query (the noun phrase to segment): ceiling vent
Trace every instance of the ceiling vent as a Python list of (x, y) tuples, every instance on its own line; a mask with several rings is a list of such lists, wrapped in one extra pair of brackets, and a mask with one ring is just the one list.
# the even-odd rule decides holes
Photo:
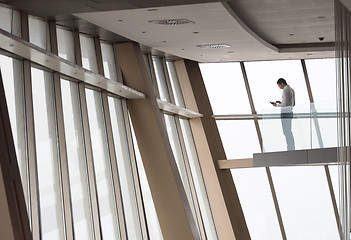
[(166, 19), (164, 20), (150, 20), (149, 22), (151, 23), (163, 25), (181, 25), (191, 23), (196, 23), (187, 19)]
[(210, 48), (214, 49), (223, 48), (227, 48), (231, 47), (231, 46), (227, 44), (222, 43), (220, 44), (207, 44), (197, 45), (197, 47), (206, 49)]

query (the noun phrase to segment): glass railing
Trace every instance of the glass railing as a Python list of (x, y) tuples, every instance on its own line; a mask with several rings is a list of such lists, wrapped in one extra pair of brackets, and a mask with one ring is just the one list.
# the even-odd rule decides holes
[(264, 111), (262, 115), (261, 127), (263, 143), (263, 151), (266, 152), (287, 151), (309, 149), (337, 147), (337, 123), (336, 102), (321, 102), (308, 105), (282, 108), (278, 107), (273, 107)]

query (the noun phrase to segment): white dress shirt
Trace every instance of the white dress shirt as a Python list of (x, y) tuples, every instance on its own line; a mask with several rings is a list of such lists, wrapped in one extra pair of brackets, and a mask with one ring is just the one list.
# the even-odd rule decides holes
[(276, 105), (279, 107), (284, 107), (291, 106), (295, 106), (295, 93), (293, 89), (288, 85), (287, 85), (283, 88), (282, 97), (282, 102), (279, 104)]

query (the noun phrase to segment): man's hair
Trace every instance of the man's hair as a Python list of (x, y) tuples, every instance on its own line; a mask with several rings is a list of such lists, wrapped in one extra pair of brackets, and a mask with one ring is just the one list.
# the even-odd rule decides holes
[(286, 85), (287, 85), (287, 83), (285, 79), (283, 78), (279, 78), (277, 82), (277, 84), (282, 84), (282, 83)]

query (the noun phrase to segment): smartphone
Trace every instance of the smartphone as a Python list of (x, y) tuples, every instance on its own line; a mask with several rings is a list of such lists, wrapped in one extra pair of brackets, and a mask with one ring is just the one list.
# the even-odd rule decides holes
[(269, 103), (274, 104), (276, 102), (271, 102)]

